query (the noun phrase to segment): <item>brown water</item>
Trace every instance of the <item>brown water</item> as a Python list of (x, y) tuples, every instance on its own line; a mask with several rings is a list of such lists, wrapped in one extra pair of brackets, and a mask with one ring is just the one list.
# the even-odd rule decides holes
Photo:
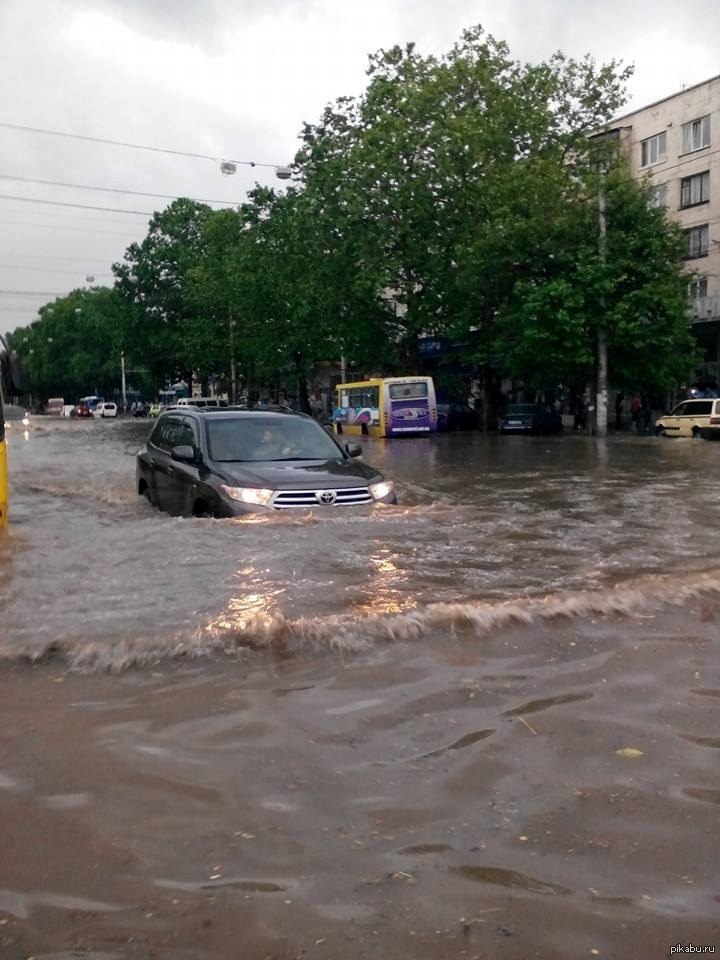
[(489, 958), (665, 957), (677, 942), (720, 946), (718, 857), (720, 813), (720, 731), (718, 501), (719, 444), (624, 437), (601, 443), (572, 435), (548, 440), (457, 435), (390, 443), (367, 441), (366, 458), (396, 480), (402, 504), (364, 516), (329, 512), (249, 521), (177, 520), (158, 513), (133, 495), (134, 455), (149, 430), (144, 423), (42, 422), (10, 436), (12, 524), (0, 541), (0, 957), (63, 960), (279, 958)]

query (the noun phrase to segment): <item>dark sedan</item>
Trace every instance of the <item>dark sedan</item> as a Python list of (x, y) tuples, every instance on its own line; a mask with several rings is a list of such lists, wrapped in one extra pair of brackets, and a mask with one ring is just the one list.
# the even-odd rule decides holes
[(137, 455), (136, 470), (137, 493), (159, 508), (174, 515), (228, 517), (252, 513), (269, 513), (277, 510), (345, 507), (397, 502), (393, 484), (372, 467), (355, 459), (362, 453), (359, 445), (341, 445), (310, 417), (288, 411), (185, 407), (164, 412), (158, 419), (145, 448)]
[(437, 403), (437, 430), (441, 432), (450, 432), (458, 430), (470, 430), (477, 429), (478, 425), (477, 413), (468, 404), (460, 402), (452, 403)]
[(526, 404), (510, 404), (505, 414), (499, 421), (499, 429), (502, 434), (544, 434), (561, 432), (563, 428), (561, 415), (548, 406), (539, 404)]

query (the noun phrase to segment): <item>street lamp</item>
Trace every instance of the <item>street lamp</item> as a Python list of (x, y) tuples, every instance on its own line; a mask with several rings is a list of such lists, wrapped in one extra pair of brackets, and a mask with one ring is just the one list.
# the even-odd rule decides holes
[[(220, 172), (225, 176), (234, 175), (237, 171), (238, 164), (233, 161), (221, 161), (219, 165)], [(274, 167), (276, 178), (283, 180), (289, 180), (292, 176), (292, 170), (289, 166), (283, 165), (275, 165)], [(251, 161), (247, 163), (250, 167), (261, 166), (274, 166), (270, 164), (259, 164)]]

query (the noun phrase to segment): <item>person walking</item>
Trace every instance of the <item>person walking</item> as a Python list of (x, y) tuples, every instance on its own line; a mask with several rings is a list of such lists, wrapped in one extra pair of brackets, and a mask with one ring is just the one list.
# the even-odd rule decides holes
[(624, 393), (621, 391), (616, 394), (615, 403), (615, 426), (618, 431), (622, 429), (622, 417), (624, 406)]
[(631, 416), (633, 428), (636, 432), (640, 433), (641, 417), (642, 403), (640, 395), (637, 392), (633, 397), (631, 403)]
[(641, 415), (643, 433), (646, 434), (650, 433), (652, 421), (652, 405), (649, 397), (645, 395), (642, 400)]

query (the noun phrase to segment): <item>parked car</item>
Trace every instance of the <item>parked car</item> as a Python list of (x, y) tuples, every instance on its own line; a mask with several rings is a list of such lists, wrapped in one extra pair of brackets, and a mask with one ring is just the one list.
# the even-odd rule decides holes
[(118, 410), (116, 403), (111, 401), (105, 401), (97, 404), (95, 415), (100, 418), (116, 418)]
[(289, 411), (182, 407), (162, 413), (136, 463), (136, 490), (158, 508), (175, 515), (225, 517), (290, 509), (326, 509), (397, 502), (393, 485), (374, 468), (355, 459), (363, 452), (358, 445), (341, 445), (311, 417)]
[(509, 405), (504, 416), (499, 420), (498, 425), (500, 432), (504, 434), (545, 434), (563, 431), (562, 416), (548, 405), (522, 403)]
[(709, 398), (704, 399), (690, 399), (678, 404), (674, 409), (657, 420), (655, 426), (657, 435), (662, 436), (691, 437), (695, 438), (707, 435), (709, 439), (713, 437), (712, 427), (720, 427), (720, 400)]
[(79, 418), (91, 418), (94, 416), (92, 407), (90, 405), (87, 400), (80, 400), (75, 407), (75, 416)]
[(477, 429), (478, 425), (477, 413), (467, 403), (461, 402), (452, 403), (437, 403), (437, 431), (450, 432), (458, 430), (468, 430)]

